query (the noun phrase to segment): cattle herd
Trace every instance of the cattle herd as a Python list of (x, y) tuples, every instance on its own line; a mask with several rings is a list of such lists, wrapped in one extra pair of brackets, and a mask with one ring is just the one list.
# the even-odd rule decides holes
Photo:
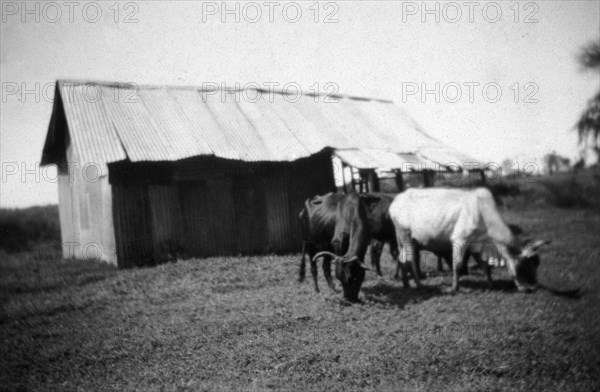
[(453, 270), (452, 292), (459, 291), (459, 277), (465, 270), (467, 262), (471, 256), (485, 273), (488, 284), (492, 283), (491, 266), (506, 266), (519, 291), (534, 291), (537, 287), (537, 270), (540, 260), (536, 250), (549, 242), (542, 240), (520, 242), (514, 226), (508, 225), (500, 217), (491, 193), (486, 189), (411, 188), (397, 195), (381, 193), (346, 194), (330, 193), (307, 199), (299, 216), (303, 240), (303, 247), (298, 280), (303, 281), (305, 277), (305, 255), (308, 255), (315, 290), (319, 293), (317, 259), (322, 258), (323, 273), (330, 289), (336, 291), (331, 275), (331, 263), (334, 263), (336, 278), (341, 282), (344, 299), (351, 302), (358, 302), (360, 289), (365, 276), (365, 271), (371, 269), (363, 263), (367, 248), (371, 243), (371, 265), (381, 277), (379, 261), (385, 243), (389, 244), (390, 252), (396, 263), (395, 279), (401, 274), (404, 287), (409, 288), (409, 277), (413, 279), (417, 288), (421, 288), (420, 250), (430, 251), (438, 257), (438, 269), (443, 258)]

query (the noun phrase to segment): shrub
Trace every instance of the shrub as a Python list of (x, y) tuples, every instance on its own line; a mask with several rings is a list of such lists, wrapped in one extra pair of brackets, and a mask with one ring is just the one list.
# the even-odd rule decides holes
[(15, 252), (32, 250), (34, 247), (50, 243), (55, 244), (59, 244), (61, 240), (58, 208), (57, 204), (56, 205), (40, 206), (21, 209), (0, 209), (0, 249), (9, 252)]

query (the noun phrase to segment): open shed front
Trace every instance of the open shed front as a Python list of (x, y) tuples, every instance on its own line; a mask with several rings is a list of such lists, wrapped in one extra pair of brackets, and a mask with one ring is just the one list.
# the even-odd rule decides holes
[(298, 222), (298, 215), (306, 198), (335, 190), (330, 154), (325, 152), (292, 162), (251, 163), (203, 157), (174, 162), (142, 163), (120, 162), (109, 164), (109, 178), (112, 190), (112, 204), (117, 258), (119, 267), (150, 265), (185, 257), (198, 257), (249, 254), (280, 253), (299, 250), (302, 242)]

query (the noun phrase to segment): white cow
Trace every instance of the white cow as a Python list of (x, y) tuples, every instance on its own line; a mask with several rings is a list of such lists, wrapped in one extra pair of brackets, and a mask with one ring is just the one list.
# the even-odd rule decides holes
[[(437, 255), (451, 255), (453, 262), (453, 281), (452, 290), (457, 291), (459, 287), (458, 272), (467, 259), (472, 255), (485, 272), (489, 284), (491, 284), (490, 260), (498, 260), (501, 265), (505, 264), (519, 291), (532, 290), (537, 288), (536, 272), (540, 260), (535, 250), (549, 241), (531, 241), (522, 247), (509, 228), (500, 217), (491, 193), (485, 188), (467, 190), (442, 188), (407, 189), (396, 197), (390, 206), (389, 212), (395, 227), (398, 242), (402, 247), (400, 254), (400, 263), (403, 273), (403, 278), (406, 287), (406, 261), (410, 262), (414, 272), (416, 256), (421, 249), (430, 251)], [(417, 287), (421, 286), (418, 276), (413, 273)]]

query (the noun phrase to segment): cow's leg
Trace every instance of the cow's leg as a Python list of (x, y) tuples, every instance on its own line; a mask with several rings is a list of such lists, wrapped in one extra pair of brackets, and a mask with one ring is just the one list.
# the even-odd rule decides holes
[(324, 256), (323, 258), (323, 262), (322, 267), (324, 276), (330, 289), (334, 292), (337, 292), (334, 285), (331, 274), (331, 260), (330, 256)]
[(443, 272), (444, 269), (443, 268), (442, 258), (441, 256), (437, 256), (437, 268), (438, 272)]
[(468, 256), (464, 262), (463, 262), (461, 267), (459, 271), (460, 276), (464, 276), (469, 275), (468, 262), (468, 258), (469, 260)]
[(394, 277), (394, 279), (398, 279), (399, 270), (399, 266), (398, 262), (399, 258), (399, 252), (398, 248), (397, 241), (398, 240), (394, 239), (389, 242), (390, 249), (390, 253), (393, 259), (396, 263), (396, 271)]
[(396, 247), (398, 251), (394, 259), (396, 263), (396, 270), (394, 275), (394, 279), (398, 281), (400, 272), (402, 272), (402, 278), (404, 286), (407, 287), (407, 282), (405, 276), (405, 271), (403, 267), (402, 259), (405, 251), (403, 247), (403, 243), (401, 240), (402, 236), (397, 227), (396, 230)]
[(415, 261), (416, 257), (415, 255), (417, 251), (413, 243), (412, 239), (409, 238), (407, 241), (401, 241), (400, 237), (398, 241), (402, 243), (400, 254), (400, 267), (402, 270), (402, 279), (404, 287), (406, 288), (410, 287), (408, 279), (408, 270), (409, 272), (408, 264), (410, 264), (410, 269), (417, 288), (422, 287), (418, 274), (418, 272)]
[(420, 251), (418, 247), (413, 243), (415, 242), (411, 240), (409, 245), (411, 249), (407, 254), (408, 255), (408, 259), (415, 284), (418, 289), (422, 287), (421, 281), (420, 283), (421, 278), (420, 261)]
[(450, 250), (448, 251), (443, 253), (441, 256), (446, 264), (447, 264), (449, 270), (452, 271), (453, 269), (452, 261), (453, 259), (452, 250)]
[(303, 241), (302, 252), (301, 256), (299, 272), (299, 276), (298, 280), (299, 282), (303, 282), (305, 278), (306, 273), (305, 258), (306, 248), (307, 246), (306, 241)]
[(488, 262), (482, 258), (481, 254), (479, 253), (474, 253), (473, 256), (477, 263), (484, 272), (488, 286), (490, 289), (492, 287), (493, 283), (491, 273), (491, 268)]
[(414, 256), (414, 261), (419, 279), (424, 279), (424, 276), (421, 269), (421, 252), (416, 245), (415, 246), (413, 242)]
[(396, 228), (397, 243), (400, 247), (399, 258), (397, 262), (396, 279), (398, 278), (398, 273), (400, 269), (402, 273), (402, 280), (404, 288), (409, 288), (408, 273), (407, 269), (406, 264), (408, 257), (407, 253), (412, 251), (412, 241), (410, 237), (410, 232), (400, 230)]
[(372, 240), (371, 243), (371, 263), (372, 267), (376, 270), (377, 275), (380, 277), (382, 276), (380, 265), (380, 260), (384, 245), (384, 242), (383, 242), (376, 240)]
[(399, 270), (401, 270), (403, 286), (406, 288), (410, 287), (408, 279), (408, 272), (406, 267), (407, 255), (407, 251), (411, 251), (406, 248), (410, 246), (408, 243), (403, 243), (399, 241), (400, 245), (399, 260), (398, 258), (397, 264), (396, 275), (396, 279), (398, 279), (398, 274)]
[[(403, 286), (406, 288), (410, 287), (407, 272), (408, 272), (407, 263), (410, 263), (411, 270), (417, 287), (418, 288), (422, 287), (415, 262), (415, 254), (416, 250), (410, 232), (396, 227), (396, 232), (397, 242), (401, 247), (400, 252), (399, 265), (402, 272), (402, 276)], [(396, 273), (398, 273), (398, 269)]]
[[(400, 257), (400, 253), (403, 251), (400, 248), (399, 255), (394, 259), (396, 263), (396, 268), (395, 272), (394, 277), (395, 280), (399, 280), (400, 276), (400, 272), (402, 268), (401, 265)], [(402, 272), (403, 274), (405, 273), (403, 272)]]
[(462, 242), (453, 242), (452, 246), (453, 248), (452, 252), (453, 262), (453, 278), (452, 291), (457, 292), (459, 288), (459, 273), (462, 266), (465, 261), (466, 256), (468, 257), (467, 249), (466, 248), (466, 243)]

